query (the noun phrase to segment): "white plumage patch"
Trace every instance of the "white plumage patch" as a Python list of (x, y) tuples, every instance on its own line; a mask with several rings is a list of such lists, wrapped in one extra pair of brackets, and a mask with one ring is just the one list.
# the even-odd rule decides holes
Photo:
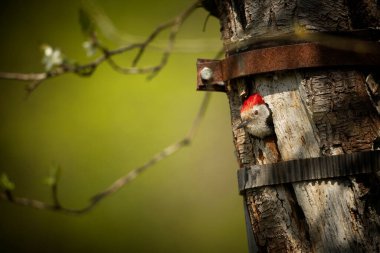
[(272, 134), (272, 129), (268, 124), (268, 118), (271, 117), (271, 113), (268, 106), (265, 104), (258, 104), (260, 105), (256, 105), (249, 109), (241, 112), (241, 117), (243, 121), (248, 123), (245, 126), (246, 130), (251, 134), (256, 137), (263, 138), (267, 136)]

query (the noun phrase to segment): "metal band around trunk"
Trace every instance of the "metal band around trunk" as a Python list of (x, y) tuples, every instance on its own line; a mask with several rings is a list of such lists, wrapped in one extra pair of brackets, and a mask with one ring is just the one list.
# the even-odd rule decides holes
[(249, 168), (242, 168), (238, 170), (238, 180), (239, 190), (241, 194), (246, 190), (263, 186), (314, 180), (348, 176), (366, 173), (372, 173), (380, 171), (380, 151), (367, 151), (355, 153), (331, 156), (325, 156), (314, 158), (294, 160), (270, 164), (260, 165), (255, 165)]
[(355, 51), (331, 47), (317, 43), (305, 43), (272, 47), (252, 50), (232, 55), (222, 60), (216, 60), (198, 59), (197, 64), (197, 90), (210, 91), (225, 91), (225, 82), (232, 79), (249, 75), (266, 73), (276, 71), (302, 69), (308, 68), (346, 66), (357, 66), (376, 67), (380, 66), (380, 44), (377, 42), (371, 42), (363, 41), (357, 46), (366, 50), (357, 50)]

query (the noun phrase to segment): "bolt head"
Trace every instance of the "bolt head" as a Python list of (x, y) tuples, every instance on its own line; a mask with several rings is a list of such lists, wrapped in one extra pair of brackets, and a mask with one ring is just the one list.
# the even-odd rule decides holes
[(200, 75), (202, 79), (202, 80), (206, 80), (206, 81), (210, 80), (213, 76), (213, 72), (212, 69), (208, 68), (209, 67), (205, 67), (200, 71)]

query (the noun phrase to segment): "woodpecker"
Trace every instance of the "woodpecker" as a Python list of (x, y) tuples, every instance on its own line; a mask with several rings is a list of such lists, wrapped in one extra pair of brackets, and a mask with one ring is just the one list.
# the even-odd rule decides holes
[(262, 139), (270, 135), (274, 134), (274, 129), (273, 125), (272, 112), (269, 107), (265, 102), (260, 94), (254, 93), (245, 100), (242, 106), (240, 113), (241, 118), (243, 122), (237, 127), (240, 128), (245, 127), (248, 132), (249, 133), (254, 136)]

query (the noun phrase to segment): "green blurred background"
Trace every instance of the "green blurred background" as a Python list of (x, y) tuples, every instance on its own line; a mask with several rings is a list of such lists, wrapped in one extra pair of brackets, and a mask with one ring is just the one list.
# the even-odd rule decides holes
[[(205, 33), (201, 31), (207, 12), (201, 9), (196, 11), (184, 25), (178, 37), (180, 48), (173, 54), (164, 70), (150, 82), (143, 76), (122, 75), (111, 70), (109, 66), (102, 65), (91, 78), (82, 78), (69, 74), (46, 81), (26, 100), (23, 82), (0, 80), (0, 171), (7, 173), (16, 184), (15, 195), (50, 201), (49, 187), (43, 183), (52, 164), (58, 164), (63, 168), (59, 186), (59, 195), (64, 206), (75, 208), (83, 207), (91, 195), (102, 190), (117, 178), (145, 162), (158, 151), (183, 137), (191, 126), (204, 94), (195, 90), (196, 77), (195, 64), (197, 58), (212, 58), (221, 47), (218, 21), (211, 17)], [(247, 252), (242, 200), (237, 191), (236, 176), (236, 164), (232, 142), (228, 102), (224, 93), (214, 93), (208, 111), (192, 144), (156, 165), (133, 182), (101, 203), (92, 211), (82, 216), (71, 216), (17, 206), (0, 201), (0, 253), (25, 252), (241, 252)], [(35, 0), (0, 0), (0, 71), (19, 72), (42, 71), (40, 44), (48, 43), (61, 49), (66, 56), (84, 62), (88, 61), (82, 46), (84, 39), (78, 21), (79, 1)], [(174, 16), (191, 4), (192, 0), (176, 1), (171, 0), (153, 1), (115, 1), (97, 0), (97, 4), (111, 17), (117, 28), (124, 33), (145, 37), (159, 24)], [(142, 62), (152, 64), (158, 61), (159, 52), (149, 49)], [(126, 63), (134, 54), (128, 54), (116, 59)], [(117, 47), (117, 43), (108, 41), (108, 45)], [(198, 52), (185, 52), (197, 48)]]

